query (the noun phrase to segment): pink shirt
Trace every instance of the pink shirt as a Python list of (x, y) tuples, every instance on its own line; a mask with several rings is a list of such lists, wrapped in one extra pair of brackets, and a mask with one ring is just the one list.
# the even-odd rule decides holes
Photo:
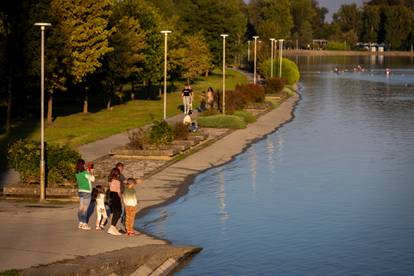
[(121, 184), (119, 180), (112, 180), (109, 184), (110, 191), (115, 192), (116, 192), (120, 195), (121, 195), (120, 186)]

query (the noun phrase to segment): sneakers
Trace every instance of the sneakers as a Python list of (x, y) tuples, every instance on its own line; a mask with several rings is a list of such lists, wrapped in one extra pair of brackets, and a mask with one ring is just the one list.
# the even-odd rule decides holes
[(108, 230), (107, 233), (113, 235), (122, 235), (118, 230), (117, 228), (112, 225), (111, 225)]
[(88, 225), (88, 224), (80, 222), (78, 226), (79, 229), (86, 230), (91, 230), (91, 229)]

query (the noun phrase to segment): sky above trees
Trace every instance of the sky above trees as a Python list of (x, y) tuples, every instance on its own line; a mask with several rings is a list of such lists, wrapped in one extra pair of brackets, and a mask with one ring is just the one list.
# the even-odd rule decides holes
[[(329, 12), (326, 17), (327, 21), (331, 22), (332, 18), (332, 15), (339, 9), (342, 4), (347, 4), (356, 3), (362, 6), (363, 0), (318, 0), (320, 6), (324, 6), (324, 7), (328, 8)], [(248, 3), (251, 1), (249, 0), (245, 0), (246, 3)]]
[(328, 8), (329, 12), (327, 15), (326, 19), (330, 22), (332, 19), (332, 15), (339, 9), (342, 4), (347, 4), (356, 3), (360, 5), (363, 3), (363, 0), (319, 0), (318, 1), (320, 5), (325, 7)]

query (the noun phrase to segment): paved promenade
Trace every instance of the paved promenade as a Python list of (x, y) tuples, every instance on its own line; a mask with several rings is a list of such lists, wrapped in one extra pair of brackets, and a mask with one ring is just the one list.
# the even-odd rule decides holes
[[(60, 206), (44, 206), (36, 204), (0, 202), (0, 219), (2, 223), (0, 230), (0, 271), (7, 269), (20, 269), (41, 264), (45, 264), (81, 256), (93, 255), (127, 247), (141, 247), (154, 245), (167, 244), (165, 242), (143, 234), (133, 238), (125, 236), (115, 237), (98, 230), (85, 231), (77, 229), (77, 204)], [(275, 130), (281, 125), (292, 118), (292, 110), (298, 100), (298, 96), (295, 95), (273, 110), (260, 117), (256, 123), (251, 124), (245, 129), (235, 131), (209, 146), (172, 165), (147, 179), (144, 185), (137, 187), (140, 203), (139, 207), (141, 211), (149, 207), (159, 205), (174, 199), (185, 191), (187, 180), (201, 171), (228, 162), (235, 155), (241, 152), (249, 143)], [(109, 137), (105, 142), (100, 141), (96, 142), (97, 149), (101, 150), (106, 153), (118, 143), (122, 145), (125, 141), (122, 135)], [(93, 159), (102, 155), (89, 148), (90, 154), (86, 159)], [(177, 115), (175, 120), (180, 120), (181, 115)], [(90, 225), (93, 225), (94, 218), (92, 218)]]

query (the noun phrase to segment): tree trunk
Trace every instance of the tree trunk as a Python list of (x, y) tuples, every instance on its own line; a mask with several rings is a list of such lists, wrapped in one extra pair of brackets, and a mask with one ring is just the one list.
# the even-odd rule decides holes
[(209, 73), (208, 69), (205, 73), (205, 74), (206, 79), (209, 75)]
[(120, 102), (120, 104), (123, 104), (124, 103), (123, 96), (123, 87), (122, 85), (118, 88), (119, 94), (118, 92), (119, 97), (118, 95)]
[(88, 113), (88, 93), (86, 89), (85, 91), (85, 95), (83, 108), (83, 112), (84, 114)]
[(131, 81), (131, 100), (135, 100), (134, 85), (134, 81)]
[(52, 123), (53, 105), (53, 93), (49, 93), (48, 103), (47, 116), (47, 125), (49, 125), (49, 127)]
[(6, 135), (10, 133), (11, 131), (11, 120), (12, 102), (12, 88), (11, 81), (10, 79), (8, 80), (7, 91), (8, 97), (7, 102), (6, 121), (6, 125), (5, 129), (6, 131)]
[(110, 110), (111, 108), (111, 96), (108, 97), (107, 106), (107, 110)]

